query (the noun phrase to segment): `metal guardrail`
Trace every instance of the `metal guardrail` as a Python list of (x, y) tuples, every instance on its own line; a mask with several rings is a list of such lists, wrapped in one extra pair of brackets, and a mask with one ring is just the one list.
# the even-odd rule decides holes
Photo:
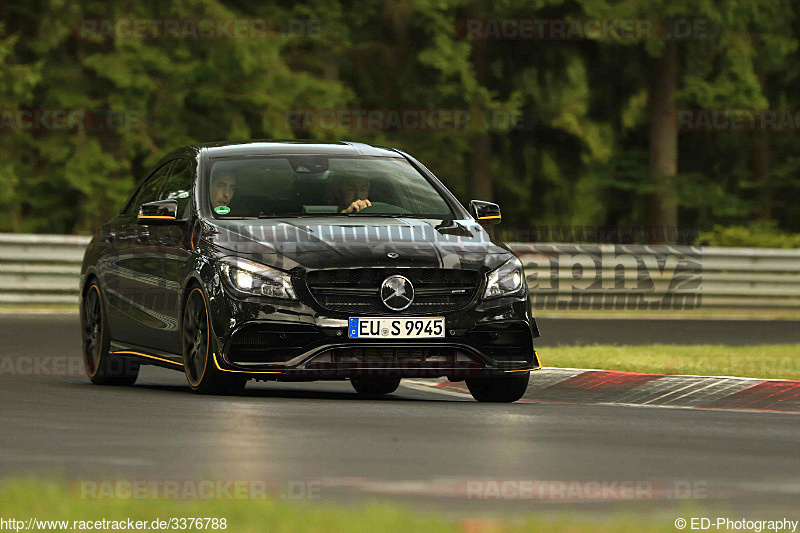
[[(540, 243), (509, 243), (523, 262), (535, 309), (652, 309), (713, 307), (732, 308), (779, 308), (800, 309), (800, 250), (670, 246), (544, 244)], [(0, 234), (0, 303), (31, 304), (75, 304), (78, 299), (78, 279), (84, 250), (90, 239), (84, 236)]]
[(522, 261), (535, 309), (680, 310), (704, 308), (739, 308), (800, 309), (800, 250), (677, 246), (547, 244), (509, 243)]
[(0, 234), (0, 303), (63, 304), (77, 304), (78, 298), (80, 269), (85, 249), (91, 237), (56, 235)]

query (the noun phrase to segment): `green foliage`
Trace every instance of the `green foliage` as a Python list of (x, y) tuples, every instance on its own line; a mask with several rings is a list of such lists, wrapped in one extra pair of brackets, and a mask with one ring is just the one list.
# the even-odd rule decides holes
[[(598, 518), (575, 517), (566, 511), (544, 515), (533, 511), (501, 517), (449, 517), (427, 510), (375, 501), (351, 504), (328, 496), (328, 489), (323, 482), (309, 484), (310, 499), (302, 502), (285, 488), (291, 483), (266, 483), (267, 490), (258, 492), (258, 483), (248, 484), (233, 479), (229, 492), (210, 499), (189, 496), (180, 501), (170, 497), (131, 498), (124, 492), (129, 480), (121, 476), (104, 481), (79, 480), (71, 483), (63, 479), (30, 477), (4, 478), (0, 484), (0, 495), (4, 520), (22, 525), (27, 519), (52, 522), (41, 527), (84, 529), (124, 529), (128, 521), (145, 523), (145, 530), (156, 530), (172, 523), (178, 527), (216, 531), (245, 532), (271, 531), (301, 533), (406, 533), (412, 531), (431, 533), (487, 532), (498, 533), (521, 533), (533, 531), (544, 533), (672, 533), (675, 529), (671, 520), (653, 521), (651, 508), (607, 513)], [(675, 514), (683, 516), (723, 516), (722, 511), (711, 505), (704, 506), (679, 505)], [(495, 483), (487, 489), (488, 498), (500, 493), (492, 491), (500, 484)], [(181, 486), (196, 487), (201, 481), (186, 480)], [(319, 492), (321, 501), (313, 500)]]
[[(790, 0), (663, 1), (547, 0), (480, 2), (461, 0), (369, 1), (306, 0), (302, 3), (208, 0), (173, 0), (156, 4), (114, 0), (41, 0), (32, 4), (8, 2), (0, 9), (0, 111), (8, 117), (21, 110), (86, 110), (100, 114), (117, 113), (128, 119), (122, 127), (51, 130), (0, 127), (0, 231), (89, 233), (116, 212), (138, 177), (167, 151), (190, 142), (260, 138), (336, 138), (396, 146), (417, 156), (465, 202), (469, 201), (472, 144), (477, 136), (488, 136), (491, 146), (490, 172), (496, 200), (502, 204), (505, 222), (516, 225), (647, 224), (650, 197), (659, 192), (649, 176), (647, 105), (650, 68), (663, 49), (664, 40), (467, 40), (455, 29), (463, 19), (665, 19), (673, 17), (706, 22), (707, 36), (678, 41), (679, 73), (676, 108), (800, 109), (797, 5)], [(677, 175), (673, 181), (682, 226), (744, 225), (753, 220), (773, 220), (782, 231), (799, 231), (800, 219), (800, 141), (794, 132), (767, 133), (767, 174), (754, 172), (758, 132), (680, 131)], [(314, 20), (317, 30), (307, 35), (277, 34), (267, 39), (144, 39), (79, 36), (80, 20), (203, 19)], [(477, 117), (519, 117), (518, 122), (480, 122), (467, 129), (377, 131), (294, 129), (285, 121), (287, 111), (328, 109), (469, 110)]]
[(731, 226), (727, 227), (715, 225), (711, 231), (700, 233), (695, 244), (709, 246), (742, 247), (779, 248), (793, 249), (800, 248), (800, 233), (785, 233), (776, 230), (774, 222), (756, 223), (747, 226)]
[(51, 232), (91, 232), (118, 209), (138, 177), (169, 150), (186, 143), (219, 140), (293, 136), (275, 118), (284, 110), (302, 107), (342, 107), (352, 93), (341, 82), (312, 73), (313, 62), (341, 46), (341, 37), (335, 30), (317, 42), (311, 35), (304, 44), (307, 53), (299, 57), (290, 50), (298, 44), (284, 35), (272, 39), (166, 40), (78, 38), (75, 33), (81, 19), (282, 19), (295, 17), (292, 11), (272, 6), (256, 6), (247, 14), (233, 10), (214, 0), (173, 2), (157, 7), (121, 1), (89, 3), (68, 0), (48, 3), (42, 11), (25, 10), (16, 32), (0, 34), (0, 93), (6, 114), (25, 109), (58, 110), (87, 110), (103, 119), (118, 112), (125, 120), (119, 128), (51, 129), (25, 131), (15, 127), (0, 133), (0, 208), (9, 213), (0, 224), (0, 230)]

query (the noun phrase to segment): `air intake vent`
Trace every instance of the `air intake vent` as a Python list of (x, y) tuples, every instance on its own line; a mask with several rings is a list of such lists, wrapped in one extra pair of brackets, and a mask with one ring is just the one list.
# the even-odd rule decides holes
[(303, 352), (306, 347), (324, 338), (323, 334), (314, 326), (290, 324), (260, 325), (255, 324), (244, 327), (233, 336), (229, 345), (227, 356), (232, 363), (283, 363)]

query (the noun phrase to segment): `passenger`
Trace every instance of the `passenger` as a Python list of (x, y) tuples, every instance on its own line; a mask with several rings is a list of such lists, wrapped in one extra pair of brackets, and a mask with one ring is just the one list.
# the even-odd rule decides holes
[(224, 206), (228, 206), (235, 193), (237, 182), (237, 177), (229, 171), (223, 171), (212, 180), (210, 196), (213, 208)]
[(359, 176), (337, 176), (332, 178), (328, 184), (326, 195), (326, 201), (330, 204), (337, 205), (341, 213), (349, 213), (358, 212), (367, 207), (373, 205), (368, 198), (370, 190), (370, 182), (368, 178)]

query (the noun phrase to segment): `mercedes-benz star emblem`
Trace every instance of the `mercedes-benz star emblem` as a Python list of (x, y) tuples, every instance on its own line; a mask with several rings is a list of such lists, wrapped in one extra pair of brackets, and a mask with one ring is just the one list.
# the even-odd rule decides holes
[(385, 279), (382, 284), (380, 290), (380, 297), (386, 307), (391, 310), (396, 311), (401, 311), (409, 307), (413, 301), (414, 297), (414, 289), (412, 283), (405, 277), (398, 275), (394, 275)]

